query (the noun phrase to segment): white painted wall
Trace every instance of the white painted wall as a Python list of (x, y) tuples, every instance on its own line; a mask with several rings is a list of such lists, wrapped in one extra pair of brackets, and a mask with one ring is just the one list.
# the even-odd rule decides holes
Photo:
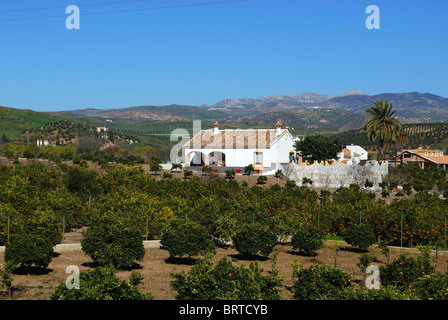
[(190, 154), (189, 160), (196, 156), (199, 161), (200, 154), (209, 155), (213, 152), (223, 152), (226, 156), (226, 167), (244, 167), (250, 164), (254, 164), (255, 157), (254, 154), (256, 150), (263, 150), (263, 168), (276, 167), (281, 169), (280, 164), (289, 164), (289, 151), (294, 149), (294, 140), (289, 131), (285, 131), (271, 146), (269, 149), (238, 149), (206, 148), (202, 149), (198, 148), (185, 148), (185, 155)]

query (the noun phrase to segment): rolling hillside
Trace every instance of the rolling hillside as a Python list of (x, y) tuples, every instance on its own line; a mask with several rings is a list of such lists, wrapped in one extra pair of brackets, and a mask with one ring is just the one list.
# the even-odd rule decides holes
[(106, 119), (123, 123), (128, 122), (136, 123), (135, 122), (160, 121), (183, 121), (195, 119), (206, 120), (221, 120), (228, 119), (229, 116), (220, 111), (210, 111), (196, 106), (176, 105), (167, 105), (165, 106), (141, 106), (125, 108), (111, 109), (87, 109), (64, 112), (64, 116), (69, 116), (68, 113), (72, 113), (79, 116), (90, 117), (94, 118), (97, 121), (101, 119), (104, 121)]
[(4, 107), (0, 107), (0, 136), (4, 134), (10, 139), (15, 139), (21, 134), (28, 130), (38, 128), (44, 125), (53, 123), (57, 122), (61, 120), (61, 118), (55, 116), (42, 113), (30, 110), (26, 110)]

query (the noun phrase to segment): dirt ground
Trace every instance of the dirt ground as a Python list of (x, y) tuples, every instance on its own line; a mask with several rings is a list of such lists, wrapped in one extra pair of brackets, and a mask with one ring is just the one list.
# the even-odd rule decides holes
[[(337, 263), (346, 272), (351, 275), (355, 283), (361, 283), (363, 276), (356, 264), (359, 260), (360, 253), (352, 250), (344, 243), (327, 241), (324, 246), (315, 257), (306, 257), (295, 251), (288, 245), (278, 244), (269, 258), (256, 260), (266, 273), (272, 269), (272, 258), (274, 253), (278, 253), (278, 260), (277, 265), (280, 274), (283, 278), (283, 287), (280, 294), (283, 299), (292, 299), (293, 295), (289, 289), (293, 283), (292, 276), (293, 264), (295, 260), (304, 266), (308, 266), (313, 263), (334, 265), (336, 248), (340, 248), (337, 255)], [(16, 274), (13, 283), (14, 289), (12, 300), (44, 300), (49, 298), (54, 291), (55, 287), (64, 282), (68, 276), (65, 272), (67, 266), (72, 265), (78, 266), (81, 271), (92, 269), (92, 260), (81, 251), (68, 251), (66, 252), (56, 253), (48, 268), (42, 272), (37, 271), (31, 274)], [(187, 272), (193, 266), (183, 261), (170, 261), (168, 251), (161, 249), (147, 249), (143, 261), (138, 263), (134, 269), (144, 275), (143, 283), (139, 288), (144, 292), (151, 292), (157, 300), (173, 300), (175, 292), (171, 290), (170, 285), (171, 280), (170, 273), (173, 272), (177, 273), (183, 270)], [(249, 265), (254, 260), (246, 260), (242, 257), (232, 248), (218, 248), (215, 258), (217, 261), (223, 257), (229, 257), (237, 265)], [(448, 253), (439, 252), (437, 260), (433, 253), (434, 265), (435, 263), (439, 272), (447, 272)], [(409, 250), (397, 248), (391, 248), (390, 262), (402, 252), (410, 257), (419, 254), (418, 250)], [(368, 252), (375, 255), (379, 261), (373, 264), (380, 266), (387, 262), (387, 258), (378, 251), (373, 245)], [(117, 276), (122, 279), (128, 279), (132, 270), (118, 272)], [(0, 292), (0, 299), (9, 299), (6, 292)], [(0, 263), (3, 263), (3, 254), (0, 258)]]

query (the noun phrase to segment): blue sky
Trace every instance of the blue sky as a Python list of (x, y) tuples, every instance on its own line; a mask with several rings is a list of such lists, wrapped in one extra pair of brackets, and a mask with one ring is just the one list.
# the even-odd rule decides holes
[[(190, 105), (212, 104), (227, 98), (249, 98), (280, 94), (298, 94), (304, 92), (315, 92), (334, 95), (350, 90), (360, 90), (370, 94), (389, 92), (429, 92), (448, 98), (448, 1), (434, 0), (419, 1), (411, 0), (253, 0), (188, 7), (183, 5), (215, 2), (211, 0), (149, 0), (93, 6), (82, 5), (120, 1), (116, 0), (16, 0), (0, 2), (0, 105), (44, 111), (51, 111), (88, 108), (112, 108), (145, 105), (185, 104)], [(68, 30), (65, 26), (65, 6), (78, 4), (81, 14), (80, 30)], [(372, 4), (380, 8), (380, 30), (369, 30), (365, 27), (366, 7)], [(171, 8), (105, 14), (110, 11), (167, 7)], [(11, 12), (6, 11), (50, 7), (62, 7), (57, 9)], [(13, 20), (20, 18), (57, 16), (53, 18), (29, 20)], [(99, 15), (88, 15), (94, 12), (104, 12)]]

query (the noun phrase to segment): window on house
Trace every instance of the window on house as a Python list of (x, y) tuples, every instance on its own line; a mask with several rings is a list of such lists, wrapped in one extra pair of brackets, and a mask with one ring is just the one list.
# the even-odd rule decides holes
[(263, 152), (254, 152), (254, 163), (257, 164), (262, 164), (263, 162)]

